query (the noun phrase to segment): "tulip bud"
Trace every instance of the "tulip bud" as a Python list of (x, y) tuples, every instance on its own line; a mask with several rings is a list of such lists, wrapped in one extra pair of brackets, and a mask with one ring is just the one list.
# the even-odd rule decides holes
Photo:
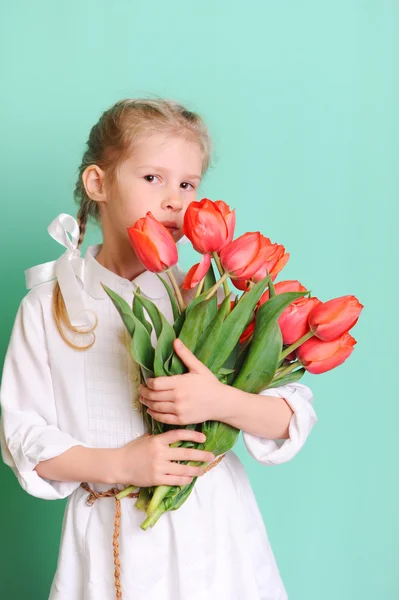
[(135, 224), (127, 229), (130, 242), (138, 258), (149, 271), (154, 272), (162, 272), (174, 266), (178, 261), (178, 254), (175, 241), (168, 229), (153, 217), (152, 213), (148, 211), (145, 217), (138, 219)]
[[(285, 247), (276, 243), (272, 244), (269, 238), (261, 234), (260, 233), (259, 245), (260, 243), (259, 254), (259, 267), (249, 278), (251, 282), (256, 283), (260, 281), (266, 277), (269, 272), (270, 275), (273, 282), (279, 273), (288, 261), (290, 255), (285, 252)], [(243, 279), (241, 275), (238, 279), (232, 280), (235, 287), (241, 290), (246, 291), (248, 288), (248, 282)]]
[(234, 279), (239, 279), (243, 281), (251, 278), (254, 273), (258, 270), (262, 263), (263, 257), (261, 251), (260, 232), (248, 232), (224, 246), (219, 253), (221, 263), (225, 271), (227, 271), (234, 284)]
[(342, 364), (350, 355), (353, 352), (356, 341), (347, 331), (342, 336), (329, 342), (321, 341), (320, 339), (313, 337), (300, 345), (296, 352), (299, 361), (306, 370), (313, 374), (320, 374), (330, 370)]
[(313, 309), (309, 316), (308, 321), (310, 329), (317, 338), (324, 341), (332, 341), (351, 329), (356, 324), (363, 306), (354, 295), (346, 295), (320, 304)]
[(322, 302), (315, 297), (308, 298), (304, 297), (293, 301), (281, 314), (278, 320), (283, 339), (283, 345), (289, 345), (293, 344), (302, 337), (309, 331), (308, 317), (313, 308)]
[[(279, 282), (274, 285), (276, 295), (287, 292), (294, 292), (305, 291), (308, 289), (302, 285), (298, 280), (285, 280)], [(262, 295), (259, 302), (259, 306), (261, 305), (269, 299), (269, 289), (267, 289)]]
[(235, 223), (235, 208), (231, 212), (228, 205), (221, 200), (214, 202), (206, 198), (198, 202), (194, 201), (190, 203), (184, 215), (183, 232), (191, 242), (195, 250), (202, 254), (206, 254), (214, 252), (218, 252), (233, 238)]

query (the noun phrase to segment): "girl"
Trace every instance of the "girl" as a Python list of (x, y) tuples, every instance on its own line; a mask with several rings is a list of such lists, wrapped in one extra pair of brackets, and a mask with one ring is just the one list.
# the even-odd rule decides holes
[[(50, 600), (173, 600), (285, 600), (287, 596), (249, 480), (237, 455), (231, 450), (219, 461), (207, 451), (169, 447), (178, 440), (204, 441), (200, 433), (179, 428), (154, 436), (146, 432), (142, 407), (144, 403), (158, 420), (182, 425), (214, 418), (241, 428), (247, 451), (264, 466), (287, 462), (300, 450), (317, 419), (310, 388), (297, 382), (261, 392), (263, 399), (222, 384), (186, 347), (176, 349), (190, 372), (170, 379), (168, 389), (157, 386), (157, 379), (139, 388), (138, 368), (129, 354), (129, 335), (101, 282), (130, 302), (138, 287), (172, 323), (172, 309), (165, 288), (154, 273), (145, 270), (130, 245), (126, 229), (150, 209), (156, 220), (174, 223), (173, 237), (180, 242), (184, 215), (210, 162), (210, 138), (201, 117), (173, 101), (137, 99), (120, 101), (104, 113), (91, 131), (74, 192), (80, 206), (76, 220), (63, 213), (49, 225), (49, 233), (68, 250), (56, 261), (35, 267), (26, 272), (28, 292), (20, 304), (6, 357), (1, 388), (2, 423), (1, 444), (3, 461), (12, 468), (25, 492), (44, 499), (67, 499), (58, 562), (50, 593)], [(190, 498), (178, 510), (165, 513), (153, 529), (141, 530), (144, 513), (137, 510), (128, 496), (115, 503), (113, 496), (126, 486), (184, 485), (200, 474)], [(89, 216), (95, 219), (102, 228), (104, 243), (88, 247), (84, 259), (79, 254)], [(179, 464), (183, 460), (211, 462), (207, 469)], [(176, 265), (173, 270), (180, 286), (186, 274)]]

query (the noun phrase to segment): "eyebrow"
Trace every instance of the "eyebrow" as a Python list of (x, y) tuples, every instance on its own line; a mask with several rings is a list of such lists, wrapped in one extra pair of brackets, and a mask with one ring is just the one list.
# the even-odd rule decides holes
[[(161, 171), (169, 172), (169, 170), (167, 168), (155, 165), (139, 165), (138, 168), (149, 168), (154, 170)], [(201, 180), (201, 176), (194, 174), (190, 175), (187, 175), (187, 178), (196, 179)]]

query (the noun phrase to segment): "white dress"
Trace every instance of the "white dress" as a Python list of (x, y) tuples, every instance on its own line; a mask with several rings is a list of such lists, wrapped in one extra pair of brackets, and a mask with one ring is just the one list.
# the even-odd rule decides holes
[[(86, 502), (88, 494), (77, 482), (60, 482), (41, 478), (33, 468), (40, 462), (59, 455), (75, 445), (90, 447), (115, 448), (126, 444), (146, 431), (138, 400), (138, 370), (128, 351), (129, 336), (116, 309), (101, 286), (101, 281), (130, 302), (137, 287), (172, 321), (170, 301), (164, 286), (153, 273), (146, 271), (130, 282), (100, 265), (95, 258), (101, 246), (89, 246), (83, 260), (76, 249), (76, 222), (72, 223), (72, 243), (66, 233), (72, 218), (61, 214), (49, 227), (49, 233), (69, 249), (58, 260), (27, 271), (28, 286), (37, 283), (23, 299), (17, 313), (5, 362), (1, 388), (1, 448), (3, 461), (10, 466), (25, 492), (40, 498), (54, 500), (68, 497), (63, 523), (58, 562), (50, 593), (50, 600), (113, 600), (115, 596), (112, 540), (115, 508), (115, 498), (100, 498), (90, 507)], [(229, 451), (222, 461), (197, 481), (189, 498), (178, 510), (165, 513), (151, 530), (140, 530), (145, 514), (134, 507), (135, 500), (127, 497), (120, 501), (122, 510), (120, 540), (121, 581), (124, 600), (287, 600), (287, 594), (276, 563), (261, 514), (242, 463), (233, 451)], [(299, 452), (316, 421), (311, 389), (297, 382), (260, 392), (285, 398), (294, 412), (289, 427), (290, 439), (270, 440), (242, 432), (245, 445), (251, 455), (263, 465), (276, 465), (292, 459)], [(60, 336), (52, 316), (52, 297), (55, 274), (60, 283), (72, 321), (78, 323), (82, 304), (97, 315), (96, 342), (89, 350), (79, 351), (68, 346)], [(104, 491), (113, 486), (88, 482), (97, 491)], [(181, 284), (184, 274), (177, 264), (173, 271)], [(76, 336), (75, 343), (79, 344), (82, 336)]]

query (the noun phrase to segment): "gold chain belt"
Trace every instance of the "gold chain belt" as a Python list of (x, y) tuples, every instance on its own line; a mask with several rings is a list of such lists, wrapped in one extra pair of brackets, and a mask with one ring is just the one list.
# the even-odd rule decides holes
[[(115, 509), (113, 539), (114, 571), (114, 575), (116, 595), (117, 600), (122, 600), (122, 591), (120, 579), (119, 537), (120, 533), (121, 507), (121, 501), (116, 496), (122, 491), (115, 487), (114, 487), (104, 492), (97, 492), (91, 488), (87, 482), (83, 482), (79, 485), (90, 494), (88, 495), (86, 502), (91, 507), (98, 498), (109, 497), (115, 497), (116, 504)], [(219, 463), (224, 458), (225, 454), (223, 454), (204, 469), (204, 473), (207, 472)], [(139, 492), (133, 492), (124, 497), (138, 498)]]

